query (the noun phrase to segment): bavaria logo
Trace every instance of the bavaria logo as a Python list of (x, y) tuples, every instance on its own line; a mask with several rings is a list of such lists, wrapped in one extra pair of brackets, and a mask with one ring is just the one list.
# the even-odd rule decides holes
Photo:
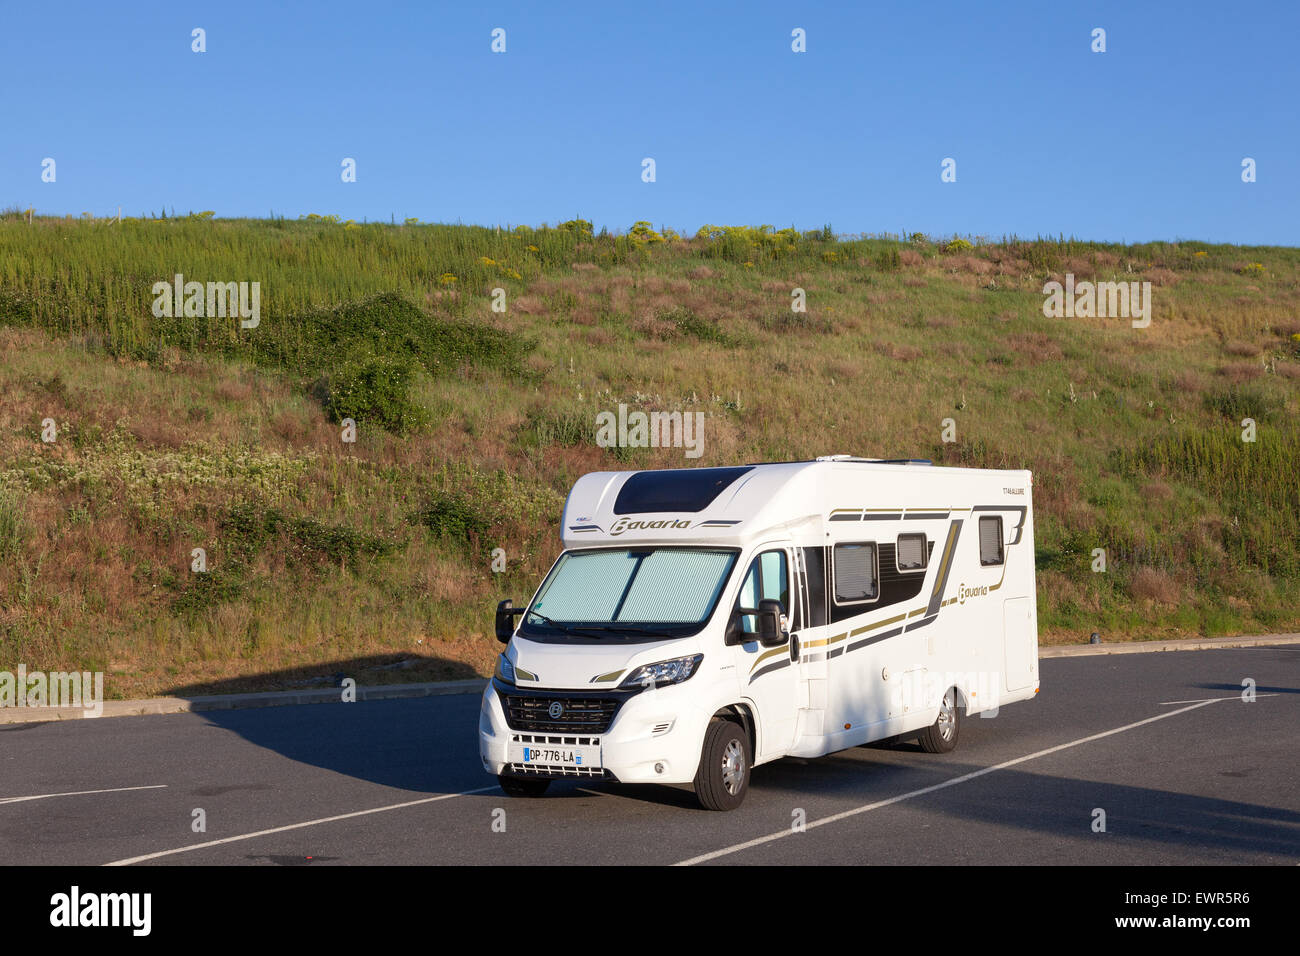
[(557, 720), (563, 715), (564, 711), (563, 704), (559, 701), (553, 701), (550, 705), (548, 713), (553, 720)]
[(646, 521), (638, 520), (634, 521), (622, 516), (617, 520), (610, 530), (610, 535), (618, 535), (626, 531), (668, 529), (683, 529), (691, 527), (689, 519), (666, 519)]

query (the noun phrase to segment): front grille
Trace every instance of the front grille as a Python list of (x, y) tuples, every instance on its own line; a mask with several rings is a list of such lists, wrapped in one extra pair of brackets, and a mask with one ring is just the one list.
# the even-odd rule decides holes
[(507, 765), (507, 774), (517, 776), (537, 776), (557, 778), (562, 777), (575, 777), (605, 779), (614, 779), (612, 774), (605, 769), (593, 767), (577, 767), (558, 765), (546, 765), (513, 763)]
[(573, 746), (600, 746), (601, 742), (600, 737), (573, 736), (521, 733), (511, 734), (511, 741), (515, 743), (526, 744)]
[[(602, 734), (607, 731), (621, 703), (620, 698), (608, 697), (599, 698), (534, 695), (527, 696), (504, 694), (504, 707), (508, 725), (513, 730), (547, 733), (587, 734)], [(551, 716), (552, 703), (558, 703), (562, 709), (558, 717)]]

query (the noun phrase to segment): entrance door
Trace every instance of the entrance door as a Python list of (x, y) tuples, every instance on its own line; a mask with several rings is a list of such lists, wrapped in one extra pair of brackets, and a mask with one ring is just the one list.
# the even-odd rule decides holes
[(793, 626), (798, 595), (798, 581), (790, 547), (774, 544), (760, 548), (746, 570), (733, 612), (735, 625), (741, 633), (743, 656), (742, 686), (758, 711), (758, 746), (760, 758), (787, 752), (794, 740), (797, 708), (798, 666), (792, 666), (790, 642), (775, 648), (763, 646), (757, 639), (758, 626), (756, 612), (761, 600), (770, 599), (778, 601), (782, 608), (782, 630), (789, 632)]

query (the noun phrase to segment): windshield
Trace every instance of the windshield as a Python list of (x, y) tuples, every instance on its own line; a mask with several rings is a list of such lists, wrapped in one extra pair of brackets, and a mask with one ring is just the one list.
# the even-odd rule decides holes
[(678, 637), (696, 633), (711, 616), (737, 558), (735, 550), (665, 547), (583, 550), (564, 553), (540, 589), (523, 622), (521, 631), (532, 636), (561, 636), (569, 638), (641, 640)]

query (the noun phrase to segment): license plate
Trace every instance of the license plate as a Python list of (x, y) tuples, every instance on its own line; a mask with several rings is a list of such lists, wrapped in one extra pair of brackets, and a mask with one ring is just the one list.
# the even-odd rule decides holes
[(595, 746), (570, 746), (555, 744), (528, 745), (514, 743), (511, 747), (511, 762), (538, 765), (572, 767), (600, 767), (600, 748)]

